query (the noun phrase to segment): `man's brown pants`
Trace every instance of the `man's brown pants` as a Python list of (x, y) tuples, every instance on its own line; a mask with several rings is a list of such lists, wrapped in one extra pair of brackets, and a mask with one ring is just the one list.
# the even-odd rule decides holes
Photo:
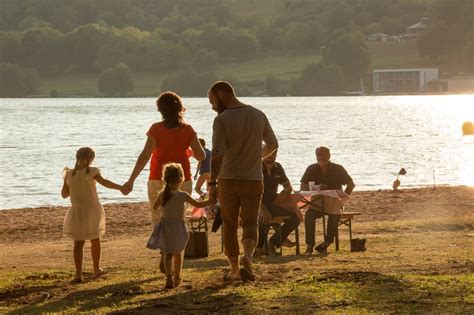
[(257, 243), (258, 217), (263, 190), (263, 182), (258, 180), (223, 179), (219, 179), (218, 193), (224, 227), (224, 245), (226, 257), (234, 257), (240, 255), (238, 237), (237, 231), (239, 223), (239, 217), (240, 215), (243, 232), (242, 240), (251, 239)]

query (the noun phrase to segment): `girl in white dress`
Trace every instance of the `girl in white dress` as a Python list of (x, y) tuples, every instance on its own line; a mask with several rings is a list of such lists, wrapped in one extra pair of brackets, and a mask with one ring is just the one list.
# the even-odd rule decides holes
[(64, 174), (64, 181), (61, 193), (63, 198), (70, 197), (71, 205), (64, 219), (63, 230), (63, 234), (74, 241), (73, 253), (76, 272), (74, 282), (82, 282), (82, 272), (83, 248), (86, 240), (90, 240), (94, 272), (94, 276), (99, 276), (104, 272), (100, 267), (101, 250), (100, 235), (105, 235), (105, 214), (102, 206), (99, 201), (96, 188), (96, 181), (107, 188), (121, 190), (122, 186), (112, 182), (102, 177), (98, 168), (90, 166), (95, 157), (95, 153), (93, 149), (88, 147), (83, 147), (78, 150), (76, 154), (76, 161), (74, 169), (65, 169)]
[(185, 224), (185, 218), (187, 202), (196, 207), (206, 207), (216, 202), (206, 201), (198, 201), (194, 199), (186, 192), (179, 189), (184, 180), (183, 170), (180, 164), (174, 163), (170, 163), (163, 166), (163, 180), (165, 183), (165, 187), (159, 194), (154, 204), (153, 209), (159, 212), (161, 218), (158, 224), (156, 224), (152, 233), (147, 243), (147, 247), (151, 249), (160, 249), (164, 254), (164, 267), (166, 275), (166, 283), (165, 288), (170, 289), (178, 286), (181, 281), (180, 277), (182, 265), (182, 259), (188, 238), (188, 234)]

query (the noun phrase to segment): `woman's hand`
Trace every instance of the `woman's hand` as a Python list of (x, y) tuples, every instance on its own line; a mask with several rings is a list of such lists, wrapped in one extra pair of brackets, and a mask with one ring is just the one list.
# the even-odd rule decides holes
[(133, 185), (134, 183), (130, 181), (127, 181), (127, 182), (123, 184), (122, 188), (120, 190), (123, 195), (128, 195), (133, 189)]

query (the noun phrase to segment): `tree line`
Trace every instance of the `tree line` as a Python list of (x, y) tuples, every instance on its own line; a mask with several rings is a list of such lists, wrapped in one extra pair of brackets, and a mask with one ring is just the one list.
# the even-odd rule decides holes
[(418, 48), (421, 55), (428, 56), (435, 62), (448, 62), (451, 60), (456, 62), (470, 73), (474, 72), (474, 1), (468, 0), (447, 0), (435, 2), (432, 14), (433, 18), (427, 30), (423, 32), (418, 40)]
[[(472, 49), (472, 40), (464, 42), (467, 27), (473, 18), (467, 14), (471, 0), (436, 0), (436, 6), (425, 0), (265, 0), (155, 0), (3, 0), (0, 16), (0, 62), (4, 65), (16, 65), (28, 72), (35, 71), (41, 76), (57, 76), (74, 73), (93, 73), (101, 76), (122, 64), (127, 70), (122, 75), (145, 71), (150, 72), (169, 72), (170, 76), (163, 82), (163, 86), (171, 86), (181, 77), (212, 77), (217, 66), (223, 62), (244, 60), (272, 54), (319, 52), (323, 55), (323, 65), (310, 65), (293, 84), (292, 93), (303, 93), (308, 73), (322, 73), (331, 72), (332, 79), (321, 86), (332, 86), (324, 91), (340, 90), (351, 84), (369, 69), (370, 61), (364, 36), (373, 32), (400, 33), (407, 26), (427, 15), (437, 21), (427, 34), (419, 39), (420, 53), (440, 58), (456, 52)], [(430, 39), (446, 26), (449, 30), (446, 36), (455, 44), (452, 49), (440, 48)], [(252, 8), (258, 9), (262, 2), (272, 2), (275, 7), (273, 14), (268, 16), (258, 10), (252, 15)], [(456, 2), (457, 10), (450, 7), (451, 2)], [(454, 37), (450, 36), (459, 29), (463, 30)], [(462, 14), (462, 22), (457, 19), (457, 14)], [(266, 85), (271, 85), (271, 75)], [(245, 7), (240, 11), (234, 7)]]

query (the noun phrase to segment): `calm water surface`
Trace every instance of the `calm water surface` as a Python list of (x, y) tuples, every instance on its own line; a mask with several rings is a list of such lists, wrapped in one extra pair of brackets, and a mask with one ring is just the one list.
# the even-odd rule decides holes
[[(325, 145), (331, 148), (333, 161), (342, 164), (353, 178), (359, 191), (389, 188), (400, 168), (404, 167), (409, 174), (401, 178), (402, 187), (416, 187), (436, 184), (459, 185), (474, 185), (474, 137), (462, 136), (461, 128), (463, 121), (474, 121), (474, 95), (457, 95), (453, 96), (304, 97), (261, 98), (241, 98), (245, 102), (263, 110), (267, 114), (280, 142), (279, 159), (295, 187), (299, 187), (299, 181), (307, 165), (315, 162), (314, 150), (317, 146)], [(73, 167), (75, 152), (80, 146), (92, 146), (96, 151), (95, 165), (101, 169), (105, 178), (121, 183), (126, 181), (145, 142), (145, 134), (151, 124), (161, 119), (155, 108), (155, 98), (92, 99), (0, 99), (1, 126), (0, 149), (0, 209), (69, 204), (59, 196), (62, 183), (61, 170), (66, 166)], [(205, 98), (185, 98), (186, 119), (210, 145), (214, 114)], [(147, 201), (146, 193), (147, 167), (138, 178), (133, 192), (125, 197), (118, 192), (98, 186), (100, 197), (104, 203), (122, 201)]]

